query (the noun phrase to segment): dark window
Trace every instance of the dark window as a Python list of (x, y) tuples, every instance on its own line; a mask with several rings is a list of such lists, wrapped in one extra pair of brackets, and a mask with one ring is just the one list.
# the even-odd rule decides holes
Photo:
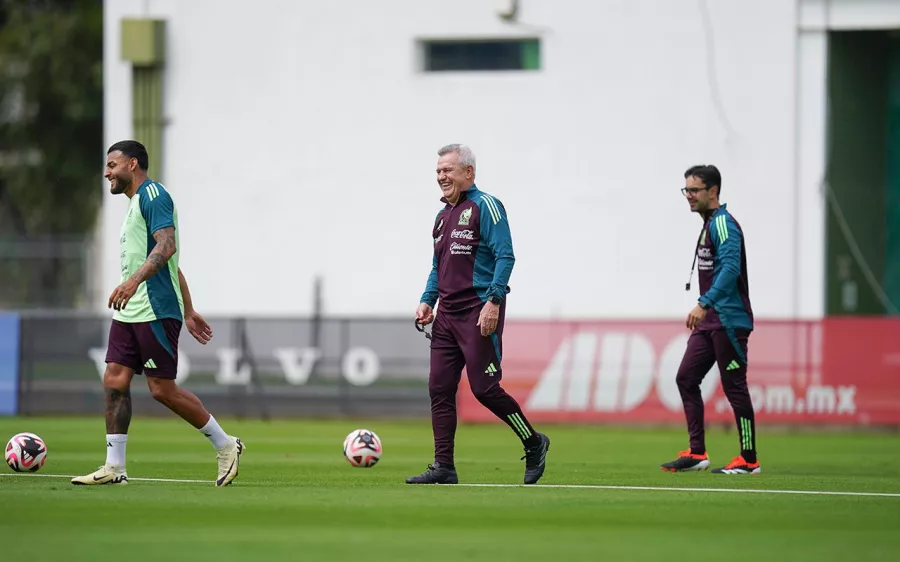
[(504, 39), (502, 40), (456, 40), (424, 41), (424, 70), (429, 71), (490, 71), (513, 70), (540, 70), (540, 41), (536, 39)]

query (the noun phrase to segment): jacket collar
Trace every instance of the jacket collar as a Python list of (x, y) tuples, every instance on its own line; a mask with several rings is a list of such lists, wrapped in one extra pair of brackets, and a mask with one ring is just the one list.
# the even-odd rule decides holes
[(705, 222), (711, 219), (727, 208), (727, 204), (723, 203), (721, 203), (712, 213), (708, 214), (705, 218)]
[[(473, 184), (470, 188), (462, 192), (461, 192), (459, 201), (457, 202), (457, 206), (467, 199), (472, 199), (479, 191), (477, 185)], [(440, 201), (446, 204), (450, 204), (446, 197), (441, 197)]]

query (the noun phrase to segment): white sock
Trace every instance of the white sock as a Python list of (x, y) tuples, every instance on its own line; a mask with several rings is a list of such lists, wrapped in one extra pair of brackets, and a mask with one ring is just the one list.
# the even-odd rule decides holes
[(125, 467), (127, 434), (106, 434), (107, 450), (107, 455), (106, 464), (123, 468)]
[(199, 430), (203, 434), (207, 437), (216, 449), (216, 450), (220, 451), (226, 448), (230, 445), (230, 441), (227, 435), (212, 415), (211, 414), (209, 420), (205, 426)]

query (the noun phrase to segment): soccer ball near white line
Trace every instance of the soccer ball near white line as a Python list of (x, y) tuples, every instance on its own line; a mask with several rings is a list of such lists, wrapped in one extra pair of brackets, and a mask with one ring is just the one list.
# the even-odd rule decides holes
[(383, 451), (381, 439), (372, 431), (365, 429), (356, 429), (345, 438), (343, 445), (343, 452), (345, 457), (351, 465), (355, 467), (368, 468), (374, 466), (380, 459)]
[(37, 434), (25, 432), (14, 435), (8, 442), (5, 451), (5, 456), (6, 462), (11, 469), (17, 472), (36, 472), (43, 466), (47, 455), (47, 447), (43, 440)]

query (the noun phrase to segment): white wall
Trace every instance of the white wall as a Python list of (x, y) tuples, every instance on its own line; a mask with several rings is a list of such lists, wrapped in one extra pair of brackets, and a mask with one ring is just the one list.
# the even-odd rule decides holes
[[(479, 158), (478, 183), (508, 206), (517, 256), (509, 317), (682, 318), (697, 296), (683, 290), (700, 224), (679, 193), (684, 169), (695, 163), (715, 163), (723, 171), (723, 198), (746, 232), (753, 305), (758, 318), (820, 317), (823, 312), (824, 211), (818, 195), (824, 140), (824, 42), (798, 39), (798, 15), (817, 8), (805, 0), (803, 10), (787, 0), (706, 0), (713, 33), (706, 32), (697, 0), (524, 0), (520, 18), (528, 27), (510, 27), (493, 14), (495, 3), (482, 0), (362, 2), (114, 0), (105, 2), (106, 144), (131, 136), (130, 66), (119, 58), (119, 20), (125, 16), (160, 16), (168, 20), (164, 181), (180, 206), (182, 262), (199, 309), (208, 313), (305, 314), (310, 310), (313, 275), (325, 276), (326, 311), (333, 314), (412, 314), (431, 264), (430, 226), (441, 197), (432, 175), (438, 146), (451, 142), (469, 142)], [(543, 37), (542, 72), (506, 74), (418, 73), (416, 38), (535, 34)], [(103, 210), (103, 274), (111, 291), (118, 275), (117, 233), (127, 202), (108, 196)], [(717, 111), (711, 84), (717, 88), (723, 111)]]

